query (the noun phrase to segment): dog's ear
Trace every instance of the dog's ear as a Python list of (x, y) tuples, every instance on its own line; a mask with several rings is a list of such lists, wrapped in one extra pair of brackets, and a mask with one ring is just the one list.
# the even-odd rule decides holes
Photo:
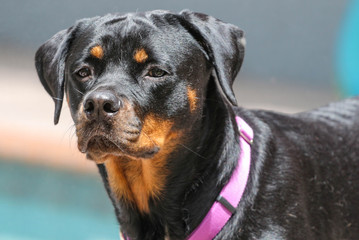
[(180, 13), (182, 19), (181, 23), (187, 30), (200, 44), (203, 48), (214, 67), (217, 75), (217, 84), (223, 94), (222, 94), (229, 103), (235, 106), (237, 103), (232, 87), (235, 78), (239, 71), (243, 61), (245, 45), (245, 40), (243, 31), (234, 25), (226, 23), (207, 15), (199, 13), (194, 13), (186, 10)]
[(64, 81), (65, 61), (71, 41), (71, 37), (73, 32), (73, 27), (66, 30), (61, 31), (56, 34), (50, 39), (46, 42), (37, 50), (35, 58), (35, 64), (38, 75), (43, 86), (52, 98), (55, 104), (54, 123), (57, 124), (59, 120), (59, 118), (61, 111), (64, 94)]
[(75, 38), (77, 33), (90, 19), (84, 19), (79, 21), (73, 26), (68, 29), (60, 31), (51, 38), (46, 42), (37, 50), (35, 58), (35, 64), (38, 75), (42, 84), (54, 101), (55, 105), (54, 122), (56, 124), (58, 123), (61, 111), (64, 95), (65, 73), (65, 62), (72, 42)]

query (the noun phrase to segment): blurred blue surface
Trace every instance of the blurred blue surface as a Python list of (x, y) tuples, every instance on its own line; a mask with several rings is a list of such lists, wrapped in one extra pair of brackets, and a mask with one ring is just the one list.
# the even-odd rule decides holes
[(0, 240), (47, 240), (51, 239), (56, 240), (76, 240), (107, 240), (118, 239), (118, 233), (119, 229), (111, 204), (103, 187), (100, 179), (95, 176), (90, 175), (58, 171), (41, 167), (30, 166), (8, 161), (0, 161)]
[(359, 0), (352, 0), (348, 6), (347, 12), (345, 16), (343, 24), (339, 37), (339, 42), (337, 63), (338, 79), (343, 95), (350, 96), (359, 95)]

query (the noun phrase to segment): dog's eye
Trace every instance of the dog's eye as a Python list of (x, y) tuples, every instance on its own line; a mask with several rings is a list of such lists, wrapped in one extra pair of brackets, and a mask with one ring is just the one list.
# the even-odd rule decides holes
[(76, 72), (77, 76), (81, 78), (86, 78), (90, 76), (91, 76), (92, 73), (90, 68), (88, 67), (84, 67), (82, 68)]
[(168, 74), (167, 73), (166, 71), (156, 67), (151, 69), (148, 72), (147, 76), (155, 78), (159, 78), (164, 76)]

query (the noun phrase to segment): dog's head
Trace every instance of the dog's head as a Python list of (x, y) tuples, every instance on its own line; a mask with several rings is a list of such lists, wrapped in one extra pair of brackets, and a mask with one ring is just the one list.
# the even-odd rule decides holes
[(150, 158), (163, 150), (173, 148), (189, 134), (192, 124), (202, 118), (207, 95), (207, 85), (212, 73), (216, 73), (216, 84), (225, 104), (236, 105), (236, 100), (232, 88), (233, 82), (240, 68), (244, 55), (244, 43), (243, 32), (236, 26), (222, 22), (207, 15), (186, 11), (176, 14), (164, 11), (153, 11), (153, 12), (119, 15), (110, 15), (80, 20), (73, 26), (56, 34), (36, 52), (36, 66), (40, 80), (55, 102), (54, 124), (58, 123), (65, 91), (76, 128), (79, 149), (98, 162), (104, 161), (108, 155), (125, 156), (136, 158)]

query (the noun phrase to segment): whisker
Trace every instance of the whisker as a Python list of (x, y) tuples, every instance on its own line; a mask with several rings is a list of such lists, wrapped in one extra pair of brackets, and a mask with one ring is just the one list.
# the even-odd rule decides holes
[(74, 124), (70, 124), (70, 125), (65, 132), (66, 135), (69, 131), (70, 133), (68, 134), (73, 134), (71, 133), (73, 129), (75, 126)]
[(155, 145), (157, 144), (143, 131), (142, 131), (145, 136)]
[(71, 139), (71, 134), (73, 126), (74, 125), (70, 123), (65, 132), (63, 132), (61, 140), (64, 141), (65, 138), (69, 137), (68, 142), (70, 149), (71, 147), (71, 141), (72, 137)]
[(199, 157), (203, 159), (207, 159), (207, 158), (201, 155), (188, 147), (180, 143), (178, 144), (185, 148)]
[(82, 95), (84, 95), (84, 93), (79, 90), (75, 88), (72, 88)]
[(74, 124), (68, 129), (70, 130), (67, 130), (72, 132), (70, 138), (70, 140), (74, 140), (73, 139), (76, 135), (76, 128)]

